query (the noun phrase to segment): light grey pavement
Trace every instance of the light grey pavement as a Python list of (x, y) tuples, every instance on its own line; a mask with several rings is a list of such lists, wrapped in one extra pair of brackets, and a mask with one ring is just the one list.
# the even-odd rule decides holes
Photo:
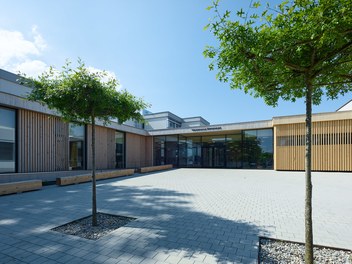
[[(289, 172), (213, 169), (179, 169), (165, 172), (107, 180), (98, 182), (98, 211), (108, 213), (136, 217), (136, 220), (104, 237), (96, 241), (60, 234), (49, 229), (88, 215), (91, 207), (91, 183), (63, 187), (49, 186), (37, 191), (0, 197), (0, 263), (170, 263), (256, 263), (258, 250), (258, 236), (265, 236), (304, 242), (304, 172)], [(314, 238), (316, 244), (352, 249), (352, 173), (313, 173), (313, 200)]]

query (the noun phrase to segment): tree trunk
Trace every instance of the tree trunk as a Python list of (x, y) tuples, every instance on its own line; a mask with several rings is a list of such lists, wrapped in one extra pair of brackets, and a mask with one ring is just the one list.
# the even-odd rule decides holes
[(92, 149), (92, 226), (96, 226), (98, 225), (97, 220), (97, 212), (96, 193), (96, 180), (95, 156), (95, 119), (93, 115), (92, 117), (91, 123), (92, 125)]
[(305, 124), (306, 128), (306, 136), (305, 159), (305, 178), (306, 182), (305, 187), (305, 264), (313, 264), (313, 236), (312, 213), (312, 192), (311, 169), (311, 158), (312, 140), (311, 142), (312, 134), (312, 85), (310, 80), (306, 77), (306, 120)]

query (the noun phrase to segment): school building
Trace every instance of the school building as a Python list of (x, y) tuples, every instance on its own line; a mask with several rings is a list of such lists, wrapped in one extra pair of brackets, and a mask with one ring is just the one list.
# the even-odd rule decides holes
[[(274, 117), (268, 120), (213, 125), (200, 116), (183, 118), (169, 112), (151, 113), (146, 110), (143, 114), (148, 124), (144, 125), (129, 121), (121, 125), (115, 122), (105, 126), (100, 123), (96, 130), (96, 166), (98, 170), (107, 170), (119, 168), (137, 168), (154, 165), (171, 164), (176, 167), (249, 169), (266, 169), (298, 171), (304, 170), (305, 134), (305, 115)], [(78, 171), (91, 170), (91, 126), (80, 126), (63, 122), (57, 113), (38, 103), (26, 100), (31, 88), (20, 85), (17, 81), (20, 76), (0, 69), (0, 182), (29, 178), (50, 180), (60, 175), (70, 175)], [(313, 114), (312, 161), (314, 171), (352, 171), (352, 100), (334, 112)]]

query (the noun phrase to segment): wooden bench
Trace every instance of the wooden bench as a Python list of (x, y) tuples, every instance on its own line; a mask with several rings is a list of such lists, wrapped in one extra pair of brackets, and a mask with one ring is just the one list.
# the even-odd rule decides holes
[(152, 166), (146, 167), (141, 167), (139, 171), (140, 173), (144, 173), (156, 171), (171, 169), (173, 168), (173, 165), (172, 164), (169, 164), (165, 165)]
[[(88, 182), (92, 180), (92, 176), (91, 173), (89, 174), (80, 175), (72, 176), (60, 177), (56, 179), (56, 184), (60, 186), (62, 186), (81, 183)], [(133, 175), (135, 171), (134, 169), (122, 169), (124, 170), (120, 170), (104, 172), (96, 173), (96, 180), (100, 180), (113, 178), (122, 176), (126, 176)]]
[(13, 182), (5, 183), (1, 183), (0, 186), (0, 195), (4, 195), (8, 194), (19, 193), (28, 191), (37, 190), (42, 188), (42, 180), (29, 180), (27, 181)]

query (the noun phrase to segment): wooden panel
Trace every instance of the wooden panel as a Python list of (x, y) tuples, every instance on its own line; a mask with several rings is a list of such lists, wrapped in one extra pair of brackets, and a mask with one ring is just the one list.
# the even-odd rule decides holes
[(34, 172), (57, 171), (68, 170), (68, 125), (60, 120), (60, 118), (26, 110), (19, 109), (18, 112), (18, 172)]
[[(352, 119), (340, 120), (331, 121), (313, 122), (312, 133), (312, 169), (316, 171), (352, 171), (352, 160), (350, 157), (352, 150)], [(305, 166), (305, 123), (297, 123), (293, 124), (279, 125), (275, 126), (275, 168), (278, 170), (304, 170)]]
[(30, 180), (26, 181), (16, 182), (6, 183), (0, 184), (0, 195), (3, 195), (15, 193), (19, 193), (27, 191), (37, 190), (42, 188), (42, 180)]
[[(96, 137), (95, 135), (96, 151), (96, 169), (115, 169), (115, 151), (116, 146), (115, 141), (115, 130), (100, 126), (96, 126), (95, 129)], [(92, 161), (91, 136), (92, 130), (89, 124), (87, 131), (87, 152), (88, 156), (87, 161), (87, 168), (90, 169), (92, 168)]]
[(144, 173), (156, 171), (172, 169), (173, 167), (173, 165), (172, 164), (169, 164), (165, 165), (161, 165), (155, 166), (143, 167), (139, 169), (140, 173)]
[(126, 167), (129, 168), (138, 168), (146, 166), (150, 166), (152, 163), (152, 137), (147, 137), (129, 133), (126, 133)]
[[(62, 186), (92, 181), (92, 177), (91, 173), (86, 175), (81, 175), (73, 176), (61, 177), (56, 179), (56, 184)], [(122, 176), (126, 176), (133, 175), (135, 171), (133, 170), (135, 169), (125, 169), (121, 170), (118, 170), (106, 172), (98, 173), (96, 175), (96, 180), (100, 180), (113, 178)]]

